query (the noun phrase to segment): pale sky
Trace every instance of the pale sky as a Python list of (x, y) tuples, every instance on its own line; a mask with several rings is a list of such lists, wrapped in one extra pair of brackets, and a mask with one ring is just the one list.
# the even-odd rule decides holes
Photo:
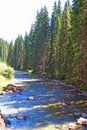
[[(39, 10), (46, 5), (46, 6), (48, 10), (48, 12), (51, 12), (55, 1), (59, 2), (57, 1), (59, 0), (0, 0), (0, 38), (4, 38), (3, 39), (8, 41), (9, 43), (12, 39), (13, 41), (17, 38), (18, 34), (22, 34), (24, 37), (26, 31), (27, 32), (29, 33), (31, 26), (31, 24), (35, 22), (35, 19), (37, 14), (37, 10)], [(62, 5), (63, 7), (66, 0), (61, 0)], [(72, 0), (70, 0), (71, 3)]]

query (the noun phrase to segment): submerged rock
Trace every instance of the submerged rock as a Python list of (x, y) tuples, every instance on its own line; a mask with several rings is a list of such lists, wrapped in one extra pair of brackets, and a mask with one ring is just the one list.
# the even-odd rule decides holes
[(79, 117), (82, 115), (78, 112), (73, 114), (75, 115), (73, 116)]
[(87, 118), (87, 114), (85, 113), (83, 113), (82, 116), (83, 118)]
[(11, 121), (7, 119), (5, 119), (5, 123), (7, 126), (7, 124), (11, 125)]
[(28, 100), (34, 100), (34, 98), (35, 97), (31, 96), (26, 99)]
[(65, 103), (60, 103), (58, 106), (58, 108), (63, 109), (67, 109), (65, 108), (69, 106)]
[(72, 123), (68, 123), (60, 125), (56, 125), (56, 129), (61, 130), (83, 130), (81, 125), (78, 125), (74, 122), (70, 122)]
[(1, 97), (3, 94), (3, 92), (0, 92)]
[(87, 118), (87, 114), (86, 113), (82, 113), (78, 112), (73, 114), (75, 115), (73, 116), (80, 117)]
[(19, 120), (26, 120), (26, 116), (17, 116), (15, 117)]

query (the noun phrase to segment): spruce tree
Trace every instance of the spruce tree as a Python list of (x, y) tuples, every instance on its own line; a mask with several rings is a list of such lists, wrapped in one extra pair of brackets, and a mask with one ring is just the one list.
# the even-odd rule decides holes
[(58, 5), (57, 5), (56, 1), (54, 4), (53, 11), (51, 19), (51, 25), (50, 29), (51, 43), (50, 41), (51, 45), (50, 44), (51, 48), (50, 46), (51, 49), (50, 54), (50, 62), (49, 69), (50, 77), (54, 77), (58, 75), (58, 64), (59, 50), (59, 43), (60, 35), (61, 21), (61, 4), (59, 0)]
[(35, 56), (34, 54), (35, 64), (35, 70), (39, 70), (40, 74), (42, 72), (44, 72), (46, 71), (46, 67), (48, 63), (48, 59), (49, 53), (48, 55), (49, 51), (48, 53), (49, 45), (49, 21), (48, 12), (46, 7), (42, 8), (41, 8), (40, 12), (37, 13), (36, 21), (34, 27), (34, 45), (35, 49), (34, 50)]
[(67, 73), (69, 70), (69, 64), (68, 66), (69, 62), (68, 64), (69, 60), (68, 62), (69, 54), (70, 39), (71, 27), (71, 13), (69, 1), (68, 0), (65, 4), (65, 7), (61, 15), (61, 13), (58, 13), (58, 16), (60, 16), (58, 20), (58, 26), (57, 24), (58, 30), (57, 38), (58, 40), (57, 45), (56, 49), (57, 47), (57, 58), (55, 55), (56, 59), (54, 60), (57, 62), (55, 62), (57, 66), (57, 71), (56, 69), (57, 75), (57, 77), (60, 78), (64, 79), (66, 77)]
[(85, 77), (86, 77), (87, 68), (85, 63), (87, 63), (86, 54), (87, 54), (86, 43), (87, 39), (86, 35), (87, 33), (86, 29), (87, 17), (87, 2), (84, 0), (83, 1), (75, 0), (77, 1), (73, 0), (73, 6), (72, 11), (73, 9), (72, 16), (72, 39), (73, 47), (74, 55), (73, 70), (73, 77), (76, 77), (74, 78), (73, 78), (73, 82), (75, 82), (75, 84), (82, 86), (86, 86), (87, 89), (87, 81)]
[(18, 36), (16, 40), (15, 39), (14, 50), (14, 68), (17, 69), (23, 69), (24, 67), (24, 60), (25, 52), (24, 41), (22, 37), (23, 36)]
[(11, 66), (13, 67), (13, 62), (14, 50), (14, 46), (12, 41), (11, 40), (8, 51), (7, 63)]
[(5, 62), (7, 62), (8, 53), (8, 49), (9, 45), (8, 42), (2, 39), (0, 39), (0, 61)]
[(28, 69), (28, 41), (29, 37), (26, 31), (24, 39), (25, 52), (24, 64), (24, 68), (25, 70)]

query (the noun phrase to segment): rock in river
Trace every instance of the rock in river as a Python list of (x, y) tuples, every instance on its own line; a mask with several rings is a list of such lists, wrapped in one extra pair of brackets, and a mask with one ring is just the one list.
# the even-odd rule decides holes
[(26, 116), (17, 116), (15, 117), (19, 120), (26, 120)]
[(80, 117), (77, 121), (77, 123), (83, 125), (87, 125), (87, 119), (86, 118)]

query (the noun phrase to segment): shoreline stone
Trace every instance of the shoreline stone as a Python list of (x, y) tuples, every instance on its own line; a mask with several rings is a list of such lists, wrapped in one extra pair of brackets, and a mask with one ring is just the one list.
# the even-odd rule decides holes
[(0, 113), (0, 130), (6, 130), (4, 119), (2, 113), (1, 115), (1, 110)]

